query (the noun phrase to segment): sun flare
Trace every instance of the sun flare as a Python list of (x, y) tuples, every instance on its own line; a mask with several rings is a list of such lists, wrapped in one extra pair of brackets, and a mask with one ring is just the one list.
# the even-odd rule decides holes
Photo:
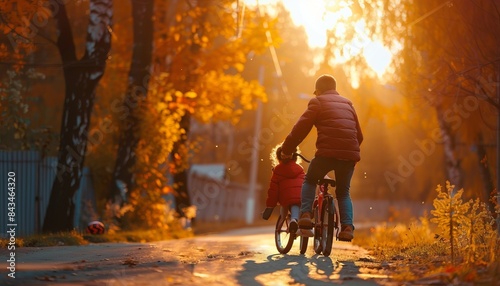
[(353, 41), (343, 48), (346, 58), (341, 58), (337, 59), (338, 64), (346, 61), (355, 56), (362, 55), (365, 59), (369, 67), (380, 77), (385, 73), (391, 62), (392, 58), (391, 52), (379, 41), (375, 41), (368, 36), (369, 33), (363, 20), (353, 23), (345, 23), (353, 13), (347, 1), (311, 0), (306, 1), (288, 0), (245, 0), (245, 4), (253, 6), (258, 5), (265, 8), (271, 7), (281, 1), (289, 11), (294, 23), (299, 26), (303, 26), (307, 34), (309, 46), (313, 48), (324, 48), (327, 43), (327, 31), (335, 27), (334, 34), (337, 37), (344, 37), (347, 29), (346, 25), (354, 25), (357, 35)]
[(389, 50), (385, 47), (379, 42), (370, 42), (365, 45), (363, 51), (363, 55), (367, 63), (376, 73), (379, 77), (383, 75), (387, 69), (391, 62), (392, 56)]

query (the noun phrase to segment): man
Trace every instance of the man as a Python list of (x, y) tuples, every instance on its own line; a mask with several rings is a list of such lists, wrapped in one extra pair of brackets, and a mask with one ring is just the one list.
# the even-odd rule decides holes
[(293, 152), (309, 133), (313, 126), (317, 127), (316, 153), (308, 168), (301, 192), (301, 216), (298, 223), (300, 229), (311, 229), (313, 225), (312, 220), (312, 204), (314, 200), (317, 181), (334, 169), (336, 184), (336, 195), (338, 202), (341, 226), (341, 231), (338, 236), (339, 241), (352, 241), (354, 232), (352, 203), (349, 192), (350, 184), (355, 165), (360, 159), (360, 147), (363, 137), (357, 116), (351, 101), (341, 96), (336, 90), (336, 81), (332, 75), (322, 75), (316, 80), (314, 93), (315, 97), (309, 101), (307, 110), (303, 113), (282, 145), (282, 158), (291, 158)]

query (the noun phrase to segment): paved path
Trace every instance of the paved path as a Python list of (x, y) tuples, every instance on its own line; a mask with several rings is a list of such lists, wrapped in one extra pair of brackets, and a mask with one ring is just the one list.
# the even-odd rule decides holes
[[(334, 284), (351, 285), (397, 285), (387, 277), (386, 270), (379, 264), (373, 261), (365, 250), (345, 242), (335, 242), (330, 258), (315, 254), (311, 247), (305, 255), (299, 255), (299, 239), (296, 240), (292, 249), (287, 255), (279, 254), (274, 245), (273, 227), (248, 228), (200, 237), (151, 243), (116, 243), (94, 244), (83, 246), (64, 246), (41, 248), (21, 248), (16, 251), (16, 279), (8, 278), (6, 266), (0, 269), (0, 285), (194, 285), (330, 285)], [(7, 251), (3, 248), (0, 257), (7, 258)]]

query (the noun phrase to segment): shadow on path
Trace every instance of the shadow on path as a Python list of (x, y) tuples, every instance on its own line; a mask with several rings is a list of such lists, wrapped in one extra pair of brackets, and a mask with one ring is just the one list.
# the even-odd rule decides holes
[(279, 281), (281, 285), (293, 284), (298, 283), (306, 285), (316, 285), (320, 286), (325, 285), (339, 284), (346, 285), (380, 285), (371, 279), (365, 280), (359, 277), (362, 276), (359, 266), (356, 265), (354, 261), (332, 261), (331, 257), (327, 257), (320, 255), (315, 255), (311, 257), (307, 257), (303, 255), (288, 255), (274, 254), (267, 256), (267, 261), (261, 262), (257, 262), (254, 260), (246, 260), (241, 271), (235, 275), (239, 285), (253, 286), (268, 285), (272, 282)]
[[(273, 281), (279, 281), (284, 284), (301, 283), (308, 285), (331, 285), (331, 281), (328, 280), (327, 276), (334, 272), (333, 264), (330, 258), (326, 257), (317, 258), (308, 258), (302, 255), (288, 255), (275, 254), (267, 256), (267, 261), (259, 263), (253, 260), (247, 260), (243, 265), (243, 270), (236, 274), (236, 278), (239, 284), (252, 286), (259, 285), (267, 285)], [(319, 278), (314, 278), (310, 276), (311, 271), (319, 274)]]

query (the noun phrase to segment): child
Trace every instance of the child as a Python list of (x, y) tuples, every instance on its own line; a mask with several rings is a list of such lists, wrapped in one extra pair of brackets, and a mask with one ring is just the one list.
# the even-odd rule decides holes
[(301, 200), (301, 189), (304, 179), (305, 173), (302, 167), (299, 165), (300, 161), (297, 161), (297, 155), (293, 155), (292, 159), (282, 160), (281, 156), (282, 144), (278, 144), (273, 150), (270, 155), (273, 167), (273, 171), (266, 201), (266, 207), (273, 208), (279, 203), (284, 209), (290, 208), (291, 218), (290, 226), (289, 227), (290, 233), (295, 233), (298, 228), (298, 222)]

